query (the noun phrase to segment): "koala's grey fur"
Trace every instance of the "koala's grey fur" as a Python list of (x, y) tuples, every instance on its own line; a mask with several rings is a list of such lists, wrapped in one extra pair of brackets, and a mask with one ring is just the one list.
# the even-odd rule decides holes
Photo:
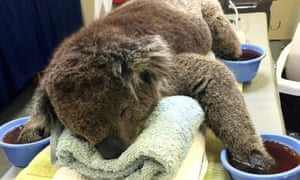
[(223, 142), (236, 160), (249, 163), (261, 171), (269, 170), (274, 164), (273, 160), (264, 149), (262, 141), (257, 134), (252, 124), (242, 95), (236, 86), (233, 75), (224, 65), (208, 55), (211, 49), (217, 57), (236, 58), (241, 55), (240, 44), (223, 13), (217, 0), (131, 0), (113, 11), (103, 18), (82, 29), (69, 37), (59, 46), (54, 55), (35, 94), (35, 108), (32, 113), (32, 118), (26, 125), (22, 133), (21, 141), (29, 141), (34, 138), (37, 129), (42, 136), (49, 134), (51, 121), (60, 122), (74, 133), (83, 137), (96, 146), (108, 137), (116, 137), (126, 149), (144, 129), (144, 120), (153, 110), (157, 103), (163, 96), (180, 95), (186, 95), (197, 99), (205, 111), (206, 118), (205, 122)]

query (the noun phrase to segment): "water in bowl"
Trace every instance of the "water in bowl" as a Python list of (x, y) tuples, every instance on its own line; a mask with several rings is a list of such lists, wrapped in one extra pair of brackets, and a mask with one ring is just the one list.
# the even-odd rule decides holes
[[(274, 169), (272, 169), (272, 172), (264, 172), (264, 174), (272, 174), (287, 171), (296, 167), (300, 164), (300, 156), (296, 151), (285, 145), (278, 142), (268, 140), (264, 140), (264, 145), (267, 151), (274, 159), (275, 160), (278, 167)], [(240, 162), (232, 158), (232, 156), (228, 156), (228, 160), (231, 165), (238, 169), (251, 173), (263, 173), (261, 172), (257, 172), (257, 169), (252, 169), (254, 168), (250, 164), (242, 162)]]
[(21, 126), (18, 126), (9, 131), (3, 136), (2, 141), (9, 144), (22, 144), (35, 142), (39, 140), (47, 138), (48, 137), (45, 137), (41, 136), (36, 133), (34, 133), (38, 136), (32, 138), (30, 141), (25, 142), (21, 142), (19, 141), (20, 135), (21, 132), (24, 127), (24, 125), (19, 125)]
[(261, 56), (262, 55), (258, 52), (254, 50), (250, 49), (242, 49), (242, 56), (238, 58), (239, 61), (243, 61), (257, 58)]
[(273, 157), (276, 162), (278, 166), (278, 171), (281, 172), (283, 172), (292, 169), (300, 164), (300, 155), (294, 150), (284, 145), (274, 141), (265, 140), (264, 142), (264, 146), (265, 146), (269, 154)]
[(19, 135), (24, 126), (23, 125), (19, 125), (21, 126), (16, 127), (13, 129), (9, 131), (5, 134), (3, 138), (3, 142), (5, 142), (11, 144), (18, 144)]

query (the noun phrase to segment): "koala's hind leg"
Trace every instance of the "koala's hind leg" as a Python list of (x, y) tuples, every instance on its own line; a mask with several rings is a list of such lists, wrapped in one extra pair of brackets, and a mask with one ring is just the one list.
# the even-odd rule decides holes
[[(168, 0), (168, 2), (174, 6), (179, 10), (181, 10), (195, 18), (202, 21), (207, 24), (211, 34), (213, 40), (212, 47), (213, 52), (219, 57), (226, 58), (237, 59), (242, 53), (240, 46), (240, 42), (235, 32), (226, 16), (224, 14), (221, 6), (218, 0)], [(203, 30), (203, 27), (198, 30)]]
[(50, 131), (51, 121), (52, 121), (57, 118), (53, 110), (53, 108), (51, 104), (45, 91), (40, 87), (39, 86), (35, 92), (33, 99), (33, 106), (31, 112), (30, 120), (24, 125), (24, 127), (21, 132), (18, 141), (18, 143), (26, 143), (35, 141), (49, 136), (50, 135)]
[(243, 96), (236, 86), (233, 74), (228, 70), (224, 64), (214, 59), (210, 59), (207, 57), (195, 54), (181, 54), (176, 57), (176, 65), (174, 69), (172, 69), (172, 80), (176, 86), (175, 89), (180, 94), (192, 96), (193, 98), (197, 99), (205, 111), (206, 123), (213, 131), (224, 143), (235, 159), (241, 162), (245, 162), (249, 164), (254, 165), (254, 169), (258, 171), (267, 171), (271, 169), (275, 163), (266, 151), (264, 147), (261, 139), (257, 134), (249, 116)]
[(213, 41), (213, 46), (212, 48), (214, 53), (219, 57), (224, 58), (237, 59), (242, 53), (240, 46), (240, 42), (238, 38), (227, 17), (224, 15), (223, 10), (218, 0), (202, 0), (202, 14), (204, 19), (207, 23), (212, 35)]

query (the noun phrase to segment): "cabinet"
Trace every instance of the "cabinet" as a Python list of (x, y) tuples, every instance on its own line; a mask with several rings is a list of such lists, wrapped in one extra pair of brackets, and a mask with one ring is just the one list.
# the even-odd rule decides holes
[(300, 9), (300, 0), (276, 0), (272, 2), (271, 10), (270, 25), (268, 33), (269, 33), (269, 39), (272, 40), (278, 40), (291, 39), (293, 35), (295, 29), (296, 19), (298, 18)]

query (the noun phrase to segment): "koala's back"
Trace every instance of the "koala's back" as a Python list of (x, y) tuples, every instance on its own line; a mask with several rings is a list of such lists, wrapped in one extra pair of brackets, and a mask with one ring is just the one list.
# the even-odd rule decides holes
[(146, 35), (160, 35), (167, 41), (170, 46), (176, 53), (187, 52), (192, 52), (206, 54), (211, 48), (212, 44), (211, 35), (208, 27), (201, 14), (201, 7), (199, 7), (199, 15), (197, 16), (173, 5), (169, 1), (151, 0), (140, 0), (136, 1), (130, 2), (128, 4), (115, 10), (98, 22), (94, 23), (89, 29), (94, 29), (97, 34), (105, 31), (110, 32), (118, 31), (129, 37), (138, 37)]

